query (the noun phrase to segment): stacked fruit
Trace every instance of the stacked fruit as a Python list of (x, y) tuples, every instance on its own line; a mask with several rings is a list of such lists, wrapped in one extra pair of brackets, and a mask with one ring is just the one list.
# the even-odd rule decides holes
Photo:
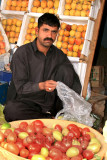
[(40, 120), (35, 120), (29, 123), (25, 121), (23, 121), (18, 123), (19, 125), (15, 128), (11, 128), (11, 126), (9, 123), (5, 123), (1, 126), (0, 133), (0, 146), (8, 151), (25, 158), (28, 158), (32, 160), (80, 160), (85, 159), (89, 160), (93, 158), (95, 154), (99, 152), (101, 147), (101, 142), (97, 139), (95, 134), (91, 132), (91, 130), (87, 127), (82, 128), (77, 126), (77, 125), (71, 123), (63, 127), (57, 123), (54, 125), (53, 123), (53, 128), (49, 128)]
[(16, 43), (18, 39), (21, 27), (22, 23), (22, 20), (21, 20), (14, 18), (9, 18), (7, 19), (3, 19), (2, 22), (3, 27), (9, 40), (9, 43)]
[(56, 46), (60, 49), (66, 54), (68, 55), (66, 56), (79, 57), (80, 57), (83, 46), (85, 35), (87, 27), (86, 23), (85, 25), (75, 25), (77, 24), (70, 25), (63, 22), (62, 24), (61, 22), (61, 27), (59, 31), (59, 33), (57, 39)]
[(40, 0), (42, 1), (38, 0), (34, 0), (33, 2), (33, 6), (31, 10), (31, 12), (44, 13), (49, 12), (47, 13), (57, 14), (58, 9), (59, 5), (59, 0)]
[(27, 11), (28, 9), (28, 4), (29, 0), (7, 0), (5, 10), (9, 10), (20, 11)]
[(1, 31), (0, 32), (0, 55), (4, 54), (5, 52), (6, 54), (5, 45), (4, 38)]
[(90, 12), (91, 4), (91, 0), (65, 0), (65, 9), (63, 14), (69, 16), (77, 16), (88, 17)]
[(33, 17), (32, 16), (29, 20), (29, 22), (26, 35), (25, 36), (24, 44), (28, 43), (32, 41), (36, 38), (36, 30), (38, 23), (37, 23), (35, 18)]

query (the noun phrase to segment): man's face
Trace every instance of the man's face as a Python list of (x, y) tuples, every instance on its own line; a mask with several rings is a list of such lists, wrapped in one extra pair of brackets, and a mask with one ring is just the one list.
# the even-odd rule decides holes
[(58, 31), (58, 27), (53, 27), (46, 24), (43, 24), (38, 30), (38, 40), (39, 44), (43, 46), (48, 48), (49, 47), (53, 44), (56, 38)]

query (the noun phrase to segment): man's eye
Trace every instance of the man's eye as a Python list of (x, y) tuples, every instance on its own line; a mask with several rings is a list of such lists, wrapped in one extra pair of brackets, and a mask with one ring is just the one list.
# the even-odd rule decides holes
[(56, 34), (58, 32), (56, 31), (52, 31), (52, 33)]

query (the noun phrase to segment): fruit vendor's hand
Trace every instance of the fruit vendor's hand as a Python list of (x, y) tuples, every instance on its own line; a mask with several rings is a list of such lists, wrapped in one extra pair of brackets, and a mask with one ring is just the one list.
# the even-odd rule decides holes
[(39, 85), (40, 90), (46, 90), (47, 92), (51, 92), (55, 90), (57, 83), (57, 82), (52, 80), (48, 80), (44, 82), (40, 82)]

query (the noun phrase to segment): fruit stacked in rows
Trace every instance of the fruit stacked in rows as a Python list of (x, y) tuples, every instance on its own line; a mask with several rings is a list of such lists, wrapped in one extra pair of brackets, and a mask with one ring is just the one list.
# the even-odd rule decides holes
[[(95, 134), (91, 132), (91, 130), (87, 127), (82, 128), (77, 126), (77, 125), (71, 123), (65, 126), (67, 127), (63, 127), (59, 124), (53, 124), (52, 128), (48, 128), (41, 120), (35, 120), (30, 123), (28, 123), (25, 121), (18, 123), (17, 127), (13, 128), (10, 127), (12, 126), (8, 123), (4, 123), (1, 127), (0, 132), (0, 147), (1, 147), (14, 154), (32, 160), (83, 160), (85, 158), (89, 160), (95, 157), (93, 156), (98, 153), (100, 151), (101, 145), (100, 141), (97, 138)], [(99, 159), (101, 158), (100, 156)]]
[(91, 0), (90, 1), (88, 0), (65, 0), (65, 8), (63, 14), (69, 16), (77, 16), (88, 17), (90, 12), (91, 4)]
[(86, 23), (85, 25), (75, 25), (77, 24), (70, 25), (63, 22), (62, 24), (61, 22), (61, 27), (59, 31), (59, 33), (57, 39), (56, 46), (60, 49), (66, 54), (68, 55), (66, 56), (80, 57), (83, 46), (85, 35), (87, 27)]
[(28, 43), (32, 41), (36, 38), (36, 30), (38, 23), (37, 23), (35, 18), (33, 17), (32, 16), (29, 20), (27, 31), (25, 37), (24, 44)]
[(49, 12), (47, 13), (57, 14), (58, 9), (59, 5), (59, 0), (40, 0), (42, 1), (38, 0), (34, 0), (33, 2), (33, 6), (32, 7), (31, 12), (44, 13)]
[(6, 54), (5, 45), (4, 38), (1, 31), (0, 32), (0, 55), (4, 54), (5, 52)]
[(10, 18), (6, 19), (3, 19), (2, 22), (3, 27), (9, 40), (9, 43), (16, 43), (18, 40), (19, 35), (22, 23), (22, 20), (14, 18)]
[(7, 0), (5, 10), (9, 10), (20, 11), (27, 11), (28, 9), (28, 2), (30, 1), (26, 0)]

